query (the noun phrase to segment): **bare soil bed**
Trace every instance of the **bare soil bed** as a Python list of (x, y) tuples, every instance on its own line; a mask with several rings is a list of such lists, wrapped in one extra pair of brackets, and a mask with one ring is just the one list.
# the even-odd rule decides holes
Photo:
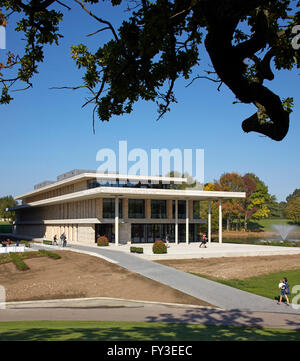
[(231, 279), (244, 279), (270, 273), (275, 273), (289, 270), (300, 269), (300, 255), (283, 255), (279, 256), (267, 256), (245, 257), (231, 257), (213, 258), (191, 259), (169, 260), (157, 261), (155, 262), (187, 272), (206, 275), (218, 279), (228, 280)]
[(50, 259), (46, 257), (38, 258), (26, 259), (26, 264), (31, 268), (26, 271), (19, 271), (13, 263), (9, 263), (0, 265), (0, 285), (4, 286), (6, 290), (6, 301), (17, 301), (49, 299), (93, 297), (105, 297), (153, 301), (199, 305), (208, 306), (205, 302), (147, 278), (129, 271), (117, 265), (93, 256), (66, 251), (56, 251), (63, 258), (56, 260)]

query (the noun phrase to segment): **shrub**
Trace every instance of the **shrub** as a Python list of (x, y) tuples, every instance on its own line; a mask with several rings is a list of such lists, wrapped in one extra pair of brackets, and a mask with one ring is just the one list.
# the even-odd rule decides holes
[(142, 254), (143, 252), (143, 248), (141, 247), (130, 247), (130, 252), (133, 253), (137, 253)]
[(97, 239), (97, 246), (109, 246), (109, 241), (107, 237), (105, 236), (99, 236)]
[(152, 249), (154, 254), (162, 254), (167, 253), (167, 248), (164, 242), (160, 240), (161, 241), (155, 241), (155, 243), (153, 245)]
[(52, 245), (52, 241), (48, 240), (43, 240), (43, 244)]

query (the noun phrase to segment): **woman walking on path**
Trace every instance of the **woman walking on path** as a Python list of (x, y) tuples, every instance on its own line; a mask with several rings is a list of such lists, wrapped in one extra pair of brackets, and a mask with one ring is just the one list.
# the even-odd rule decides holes
[(284, 280), (281, 287), (280, 298), (279, 302), (276, 303), (281, 304), (282, 298), (284, 296), (285, 296), (287, 303), (288, 307), (289, 305), (289, 300), (288, 296), (290, 293), (289, 289), (289, 285), (286, 277), (284, 277)]

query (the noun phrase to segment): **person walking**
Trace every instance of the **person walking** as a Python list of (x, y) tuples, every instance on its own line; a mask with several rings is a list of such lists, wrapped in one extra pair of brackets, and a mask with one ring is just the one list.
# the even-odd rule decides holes
[(290, 293), (289, 289), (289, 285), (286, 277), (285, 276), (282, 282), (281, 280), (279, 285), (280, 287), (280, 298), (278, 303), (277, 301), (277, 304), (281, 304), (283, 296), (285, 296), (287, 302), (286, 305), (289, 306), (289, 300), (288, 296)]
[(201, 243), (200, 244), (199, 248), (203, 247), (202, 246), (203, 244), (206, 249), (207, 247), (206, 248), (207, 239), (206, 234), (203, 234)]
[(62, 247), (63, 246), (64, 240), (64, 233), (62, 233), (60, 237), (60, 241)]
[(57, 235), (54, 235), (53, 240), (53, 245), (56, 245), (57, 247)]
[(66, 247), (67, 243), (66, 237), (64, 232), (63, 234), (63, 247)]

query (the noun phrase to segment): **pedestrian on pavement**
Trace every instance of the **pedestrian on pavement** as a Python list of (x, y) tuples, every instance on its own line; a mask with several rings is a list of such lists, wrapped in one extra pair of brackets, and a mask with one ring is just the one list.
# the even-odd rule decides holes
[(206, 234), (203, 234), (202, 239), (202, 240), (199, 247), (201, 248), (202, 246), (203, 244), (206, 249), (207, 247), (206, 248), (207, 239)]
[(286, 305), (289, 306), (289, 300), (288, 296), (290, 293), (289, 289), (289, 285), (286, 277), (284, 277), (283, 281), (281, 280), (279, 284), (280, 290), (280, 298), (278, 304), (281, 304), (283, 296), (285, 297), (287, 302)]
[(53, 240), (53, 245), (57, 245), (57, 235), (54, 235)]
[(67, 243), (66, 237), (64, 232), (63, 234), (63, 247), (66, 247)]
[(60, 237), (60, 242), (61, 246), (63, 246), (64, 238), (64, 233), (62, 233)]

